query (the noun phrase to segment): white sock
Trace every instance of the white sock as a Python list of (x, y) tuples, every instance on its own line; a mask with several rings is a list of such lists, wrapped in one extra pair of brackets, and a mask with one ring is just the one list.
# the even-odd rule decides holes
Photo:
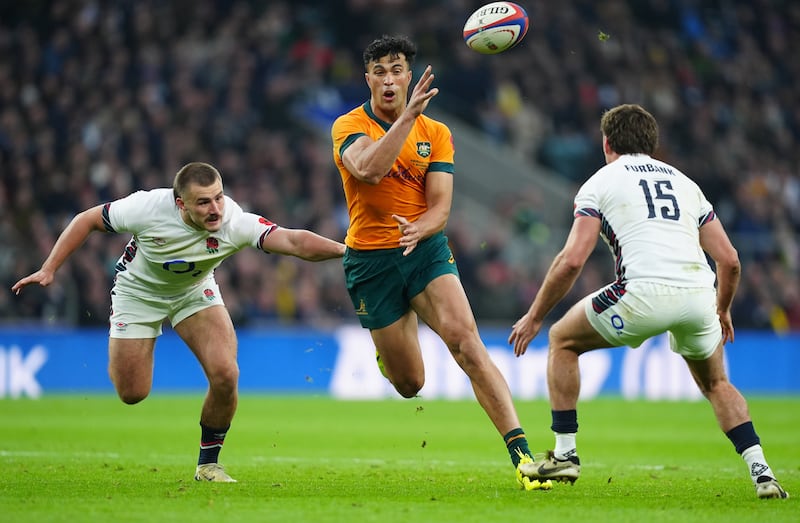
[(762, 448), (759, 444), (756, 444), (743, 451), (741, 455), (748, 466), (753, 483), (755, 484), (758, 477), (765, 475), (775, 478), (774, 474), (767, 463)]
[(555, 444), (554, 455), (557, 459), (564, 460), (571, 456), (576, 455), (576, 433), (554, 433), (555, 437)]

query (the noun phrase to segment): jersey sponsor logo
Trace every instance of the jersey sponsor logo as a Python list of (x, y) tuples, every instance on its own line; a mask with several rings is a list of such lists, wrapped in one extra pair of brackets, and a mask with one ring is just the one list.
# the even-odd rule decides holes
[(128, 324), (124, 322), (115, 322), (114, 325), (115, 330), (119, 332), (123, 332), (127, 330)]
[(455, 263), (454, 257), (455, 256), (451, 253), (448, 259), (448, 263), (453, 264)]
[(425, 173), (419, 174), (413, 174), (409, 168), (405, 168), (401, 170), (390, 170), (385, 176), (385, 178), (397, 178), (405, 180), (420, 180), (425, 178)]
[(368, 313), (364, 299), (360, 299), (359, 308), (354, 312), (358, 315), (368, 315)]
[(177, 274), (182, 274), (191, 273), (191, 277), (197, 277), (204, 272), (200, 269), (196, 269), (196, 263), (183, 260), (172, 260), (163, 263), (162, 268), (167, 271)]
[(207, 288), (203, 290), (203, 292), (205, 297), (208, 301), (212, 301), (216, 299), (216, 295), (212, 289)]
[(417, 145), (417, 154), (422, 157), (425, 158), (429, 157), (431, 153), (431, 142), (417, 142), (416, 147)]
[(212, 237), (206, 238), (206, 252), (213, 254), (218, 253), (219, 249), (219, 239)]

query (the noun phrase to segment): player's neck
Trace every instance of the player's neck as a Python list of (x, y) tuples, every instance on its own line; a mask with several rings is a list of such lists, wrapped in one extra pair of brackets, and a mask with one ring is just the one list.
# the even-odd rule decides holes
[(405, 109), (405, 103), (401, 106), (388, 111), (385, 110), (373, 101), (371, 101), (370, 104), (374, 115), (381, 120), (391, 124), (400, 118)]
[(610, 150), (605, 152), (605, 156), (606, 164), (610, 164), (620, 158), (620, 155), (613, 151), (614, 150)]

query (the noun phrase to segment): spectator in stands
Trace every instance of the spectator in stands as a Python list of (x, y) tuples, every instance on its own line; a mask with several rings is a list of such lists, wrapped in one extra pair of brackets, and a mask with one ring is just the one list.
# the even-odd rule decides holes
[[(658, 0), (578, 2), (528, 1), (531, 28), (521, 45), (502, 55), (487, 57), (468, 53), (460, 37), (465, 9), (460, 1), (383, 0), (279, 1), (204, 2), (188, 12), (155, 0), (94, 2), (57, 1), (0, 4), (0, 230), (6, 233), (6, 252), (0, 258), (1, 274), (9, 275), (34, 266), (39, 255), (34, 234), (52, 236), (72, 216), (93, 202), (137, 188), (163, 186), (162, 175), (197, 157), (224, 166), (228, 188), (247, 205), (296, 225), (336, 227), (331, 236), (343, 238), (346, 227), (340, 190), (312, 196), (312, 187), (322, 178), (338, 181), (331, 167), (302, 168), (310, 150), (329, 151), (327, 135), (308, 146), (310, 131), (292, 111), (297, 102), (320, 96), (327, 102), (361, 92), (342, 68), (359, 66), (360, 52), (375, 32), (408, 30), (434, 60), (438, 82), (458, 86), (443, 89), (436, 106), (449, 108), (491, 135), (492, 140), (515, 147), (532, 161), (566, 160), (547, 164), (568, 181), (579, 164), (588, 172), (602, 164), (595, 122), (603, 110), (626, 101), (651, 106), (668, 137), (656, 155), (667, 162), (678, 157), (731, 227), (729, 232), (742, 251), (741, 303), (759, 294), (747, 273), (760, 272), (776, 306), (788, 315), (794, 299), (780, 291), (786, 281), (796, 281), (800, 262), (800, 162), (800, 118), (795, 99), (800, 73), (792, 54), (800, 8), (791, 2), (755, 3), (738, 0), (698, 10), (696, 3)], [(85, 310), (105, 310), (108, 301), (76, 296), (81, 276), (74, 266), (61, 294), (31, 293), (4, 318), (99, 325), (103, 320)], [(302, 315), (324, 323), (348, 317), (349, 302), (342, 282), (316, 272), (312, 277), (300, 271), (289, 292), (299, 293), (306, 277), (328, 291), (314, 309)], [(504, 259), (512, 275), (523, 273), (505, 252), (487, 254), (477, 245), (460, 253), (460, 265), (471, 264), (477, 272)], [(746, 253), (754, 214), (772, 239), (754, 258)], [(251, 305), (240, 321), (295, 320), (297, 310), (261, 311)], [(258, 304), (251, 288), (233, 275), (228, 299)], [(733, 319), (742, 328), (772, 328), (759, 315), (736, 310)], [(337, 210), (335, 221), (316, 209), (320, 197)], [(475, 303), (490, 287), (467, 281)], [(515, 304), (521, 314), (532, 297), (524, 290)], [(90, 246), (86, 255), (105, 260), (104, 248)], [(508, 287), (527, 288), (528, 277), (515, 277)], [(746, 199), (738, 194), (743, 186), (760, 188)], [(283, 181), (286, 172), (302, 173), (296, 183)], [(530, 240), (519, 234), (508, 239), (509, 245)], [(270, 158), (280, 150), (280, 164)]]

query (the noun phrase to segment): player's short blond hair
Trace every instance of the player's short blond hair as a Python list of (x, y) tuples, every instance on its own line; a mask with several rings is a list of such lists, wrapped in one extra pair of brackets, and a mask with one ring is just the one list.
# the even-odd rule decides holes
[(217, 169), (211, 165), (203, 162), (192, 162), (183, 166), (176, 174), (173, 183), (173, 192), (176, 199), (183, 196), (188, 186), (194, 184), (203, 187), (207, 187), (213, 184), (218, 180), (221, 180), (221, 175)]

